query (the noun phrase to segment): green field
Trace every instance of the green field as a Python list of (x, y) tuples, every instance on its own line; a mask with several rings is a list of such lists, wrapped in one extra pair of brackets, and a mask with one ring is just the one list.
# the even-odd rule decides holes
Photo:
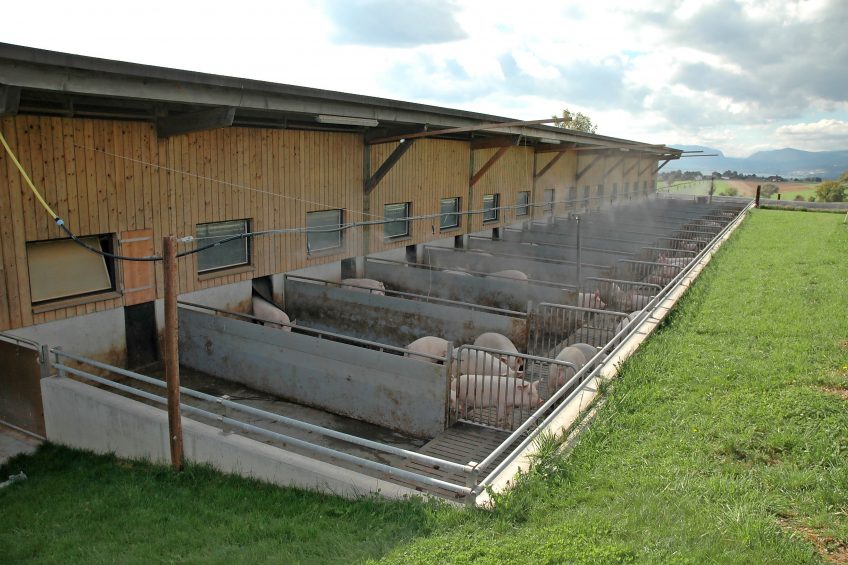
[(242, 562), (315, 563), (381, 561), (392, 563), (599, 563), (622, 562), (681, 563), (814, 563), (837, 556), (848, 559), (848, 355), (847, 228), (838, 215), (756, 209), (716, 256), (664, 324), (624, 366), (594, 422), (567, 459), (551, 449), (493, 511), (459, 509), (440, 504), (369, 499), (355, 501), (270, 486), (193, 467), (179, 476), (161, 467), (86, 454), (48, 445), (32, 456), (18, 458), (0, 469), (0, 477), (23, 469), (30, 478), (0, 491), (0, 561), (57, 563)]
[(666, 192), (699, 195), (709, 195), (710, 180), (702, 180), (700, 181), (678, 181), (670, 185), (663, 181), (657, 181), (657, 190), (660, 192)]

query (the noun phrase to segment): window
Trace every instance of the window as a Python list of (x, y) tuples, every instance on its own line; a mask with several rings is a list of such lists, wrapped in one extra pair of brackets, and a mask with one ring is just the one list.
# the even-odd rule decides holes
[(386, 239), (398, 238), (408, 236), (410, 232), (410, 222), (407, 218), (409, 217), (410, 203), (400, 203), (388, 204), (384, 206), (384, 218), (387, 220), (396, 220), (384, 224), (384, 234)]
[(499, 194), (488, 194), (483, 196), (483, 222), (497, 221), (499, 217)]
[[(223, 244), (197, 253), (198, 274), (242, 265), (250, 264), (250, 248), (249, 237), (234, 239)], [(250, 232), (249, 221), (245, 219), (201, 224), (197, 225), (198, 246), (202, 246), (222, 240), (231, 236)]]
[(643, 192), (647, 193), (649, 192), (648, 187), (648, 183), (645, 179), (645, 181), (643, 181)]
[(516, 204), (517, 204), (516, 213), (517, 216), (523, 216), (529, 214), (529, 207), (530, 191), (522, 191), (518, 192)]
[(445, 230), (458, 227), (460, 223), (460, 218), (459, 214), (460, 208), (460, 197), (455, 197), (453, 198), (445, 198), (440, 200), (440, 230)]
[[(26, 244), (31, 300), (34, 305), (56, 300), (99, 294), (115, 290), (115, 276), (113, 260), (91, 252), (70, 239), (30, 242)], [(80, 238), (90, 247), (106, 252), (113, 252), (113, 238), (107, 235)]]
[(577, 186), (573, 186), (569, 188), (569, 194), (568, 198), (569, 200), (569, 204), (573, 206), (575, 201), (577, 200)]
[(590, 186), (586, 184), (583, 188), (583, 196), (582, 200), (584, 201), (584, 205), (588, 203), (590, 199)]
[(544, 194), (544, 211), (551, 211), (554, 209), (554, 205), (555, 193), (554, 189), (545, 189)]
[(611, 201), (613, 201), (617, 198), (618, 192), (618, 183), (613, 183), (611, 198)]
[(629, 194), (630, 190), (630, 184), (629, 182), (625, 182), (624, 185), (624, 193), (625, 195)]
[(598, 184), (597, 187), (597, 192), (596, 194), (597, 200), (601, 201), (603, 199), (604, 193), (604, 185), (602, 184)]
[(334, 210), (327, 210), (308, 212), (306, 222), (307, 227), (310, 231), (307, 234), (307, 252), (310, 253), (323, 250), (342, 247), (342, 233), (340, 229), (342, 225), (343, 214), (341, 209)]

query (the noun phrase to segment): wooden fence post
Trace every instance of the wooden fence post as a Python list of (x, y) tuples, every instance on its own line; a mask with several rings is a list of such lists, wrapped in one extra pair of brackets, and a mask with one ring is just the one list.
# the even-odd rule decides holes
[(180, 409), (180, 380), (179, 369), (177, 301), (178, 289), (176, 255), (176, 239), (172, 236), (166, 236), (163, 240), (164, 272), (164, 303), (165, 317), (164, 340), (164, 351), (165, 373), (167, 388), (169, 435), (169, 440), (172, 466), (178, 471), (183, 470), (183, 439)]

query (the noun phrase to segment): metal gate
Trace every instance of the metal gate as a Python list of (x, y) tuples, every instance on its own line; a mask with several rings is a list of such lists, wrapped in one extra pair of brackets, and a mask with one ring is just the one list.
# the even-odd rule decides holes
[(40, 363), (42, 352), (41, 347), (37, 342), (5, 334), (0, 334), (0, 408), (0, 420), (9, 425), (40, 436), (45, 437), (45, 428), (40, 383), (43, 371), (48, 365)]

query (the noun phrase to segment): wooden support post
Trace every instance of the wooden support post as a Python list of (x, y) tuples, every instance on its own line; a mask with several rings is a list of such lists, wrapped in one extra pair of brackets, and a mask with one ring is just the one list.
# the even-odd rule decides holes
[(180, 385), (178, 343), (178, 327), (177, 304), (178, 287), (177, 274), (176, 239), (172, 236), (165, 236), (163, 240), (164, 272), (164, 290), (165, 294), (164, 303), (165, 314), (164, 345), (163, 349), (167, 390), (170, 453), (173, 467), (178, 471), (183, 470), (183, 439), (180, 410)]
[(762, 185), (757, 185), (756, 191), (755, 206), (757, 208), (759, 208), (760, 204), (761, 186)]

